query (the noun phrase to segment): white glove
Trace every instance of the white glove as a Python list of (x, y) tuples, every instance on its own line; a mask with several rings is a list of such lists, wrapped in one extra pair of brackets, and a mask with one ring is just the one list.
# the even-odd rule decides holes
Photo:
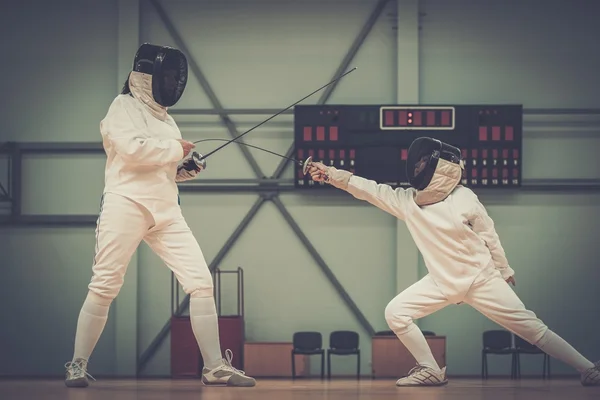
[(353, 174), (349, 171), (337, 169), (333, 167), (327, 166), (322, 163), (318, 162), (311, 162), (308, 169), (308, 173), (310, 174), (312, 179), (317, 182), (325, 182), (329, 184), (340, 189), (346, 190), (348, 185), (349, 180)]

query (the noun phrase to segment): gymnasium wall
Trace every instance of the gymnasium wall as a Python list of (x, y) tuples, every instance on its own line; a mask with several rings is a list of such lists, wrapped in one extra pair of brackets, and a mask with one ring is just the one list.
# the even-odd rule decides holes
[[(600, 56), (594, 43), (600, 29), (593, 19), (595, 1), (536, 1), (400, 0), (388, 1), (350, 64), (358, 69), (339, 83), (327, 104), (371, 104), (405, 102), (464, 104), (483, 103), (521, 103), (529, 111), (524, 117), (524, 178), (552, 183), (572, 179), (598, 179), (600, 114), (581, 115), (582, 109), (600, 109), (600, 99), (594, 91), (599, 85)], [(0, 36), (11, 61), (0, 78), (5, 93), (0, 142), (99, 142), (98, 125), (125, 78), (138, 45), (143, 41), (172, 45), (178, 44), (152, 1), (27, 1), (10, 4), (10, 12), (0, 12)], [(376, 0), (162, 1), (158, 3), (204, 74), (224, 108), (284, 108), (329, 81), (376, 6)], [(600, 330), (599, 307), (596, 235), (600, 234), (600, 196), (597, 192), (565, 190), (528, 190), (511, 194), (485, 190), (477, 192), (494, 220), (516, 276), (516, 292), (546, 323), (593, 360), (600, 359), (600, 349), (589, 333)], [(94, 248), (94, 226), (0, 226), (0, 375), (60, 376), (70, 358), (78, 313), (86, 294)], [(219, 266), (225, 270), (244, 268), (247, 341), (289, 341), (296, 330), (318, 330), (327, 338), (332, 330), (349, 329), (360, 333), (363, 373), (370, 373), (371, 340), (272, 203), (265, 203)], [(382, 311), (397, 292), (427, 272), (403, 225), (390, 216), (341, 192), (316, 197), (293, 192), (279, 195), (282, 202), (376, 331), (388, 329)], [(111, 315), (90, 364), (92, 375), (134, 375), (136, 362), (171, 315), (170, 272), (144, 243), (131, 261), (123, 290), (111, 308)], [(22, 214), (96, 215), (103, 186), (103, 155), (44, 154), (24, 156)], [(256, 193), (185, 193), (181, 195), (183, 211), (209, 263), (258, 198)], [(476, 375), (480, 372), (481, 332), (498, 326), (466, 306), (452, 306), (419, 321), (420, 327), (447, 336), (449, 374)], [(240, 148), (233, 144), (211, 157), (201, 179), (256, 179)], [(282, 115), (246, 136), (248, 142), (283, 154), (293, 142), (292, 115)], [(230, 138), (216, 115), (175, 115), (185, 139)], [(208, 109), (213, 106), (194, 75), (177, 109)], [(141, 373), (146, 376), (169, 375), (168, 337)], [(280, 162), (276, 157), (250, 148), (264, 176), (271, 176)], [(231, 115), (240, 133), (264, 119), (268, 115)], [(232, 312), (235, 303), (234, 282), (224, 281), (224, 313)], [(334, 374), (352, 374), (355, 359), (338, 358), (334, 365)], [(541, 372), (541, 359), (522, 359), (524, 375)], [(509, 360), (493, 359), (489, 373), (508, 374)], [(553, 374), (574, 374), (570, 368), (553, 360)], [(206, 153), (222, 143), (205, 141), (197, 149)], [(0, 162), (0, 183), (6, 183), (7, 164)], [(567, 114), (557, 109), (579, 109), (578, 114)], [(289, 166), (281, 178), (293, 178)], [(304, 103), (315, 104), (318, 94)], [(315, 358), (311, 372), (319, 372)]]

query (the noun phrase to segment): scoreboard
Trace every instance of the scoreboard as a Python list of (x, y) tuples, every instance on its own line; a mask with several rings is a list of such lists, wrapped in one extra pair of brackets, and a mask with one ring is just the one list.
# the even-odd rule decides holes
[[(310, 156), (316, 161), (341, 169), (345, 169), (365, 178), (396, 187), (409, 187), (406, 172), (406, 164), (408, 149), (413, 140), (422, 136), (436, 138), (461, 149), (465, 165), (465, 175), (461, 184), (471, 187), (510, 188), (521, 187), (522, 165), (522, 105), (458, 105), (452, 106), (398, 105), (296, 105), (294, 111), (295, 153), (297, 160), (303, 160)], [(295, 188), (314, 189), (330, 186), (312, 181), (309, 176), (304, 176), (301, 165), (295, 165)]]

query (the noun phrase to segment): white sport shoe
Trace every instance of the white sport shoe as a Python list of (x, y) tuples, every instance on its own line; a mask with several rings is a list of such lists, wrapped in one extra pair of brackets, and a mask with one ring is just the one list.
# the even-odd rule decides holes
[(581, 384), (584, 386), (600, 386), (600, 361), (597, 361), (592, 368), (585, 371), (581, 374)]
[(89, 383), (87, 378), (88, 376), (92, 379), (95, 380), (91, 375), (87, 373), (87, 360), (79, 358), (65, 364), (66, 371), (65, 384), (68, 387), (87, 387)]
[(233, 357), (232, 351), (228, 349), (226, 351), (226, 359), (223, 359), (221, 365), (211, 370), (205, 367), (203, 368), (202, 375), (202, 382), (206, 385), (222, 385), (238, 387), (253, 387), (256, 383), (255, 379), (250, 377), (246, 376), (244, 371), (241, 371), (233, 367), (231, 364)]
[(425, 366), (418, 365), (410, 370), (408, 376), (401, 378), (396, 382), (396, 386), (439, 386), (447, 384), (448, 381), (446, 377), (446, 366), (439, 371)]

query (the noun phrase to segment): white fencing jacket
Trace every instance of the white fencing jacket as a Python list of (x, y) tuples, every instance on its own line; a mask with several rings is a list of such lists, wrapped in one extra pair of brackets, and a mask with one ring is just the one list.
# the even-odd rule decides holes
[(126, 94), (117, 96), (110, 106), (107, 114), (100, 124), (100, 129), (107, 158), (105, 169), (105, 193), (115, 193), (126, 197), (144, 206), (152, 213), (157, 225), (170, 220), (174, 214), (180, 212), (179, 206), (178, 189), (176, 182), (179, 162), (184, 158), (182, 146), (177, 140), (182, 138), (180, 131), (172, 117), (165, 113), (164, 121), (155, 117), (149, 107), (131, 95)]
[(468, 290), (479, 273), (493, 273), (493, 268), (498, 269), (504, 279), (514, 275), (514, 271), (509, 265), (492, 220), (474, 192), (468, 188), (458, 185), (446, 199), (437, 203), (421, 207), (413, 201), (417, 191), (412, 188), (406, 189), (400, 188), (394, 189), (390, 186), (360, 177), (352, 175), (348, 181), (347, 187), (341, 187), (356, 198), (372, 204), (405, 222), (423, 258), (429, 273), (447, 297), (459, 300)]

